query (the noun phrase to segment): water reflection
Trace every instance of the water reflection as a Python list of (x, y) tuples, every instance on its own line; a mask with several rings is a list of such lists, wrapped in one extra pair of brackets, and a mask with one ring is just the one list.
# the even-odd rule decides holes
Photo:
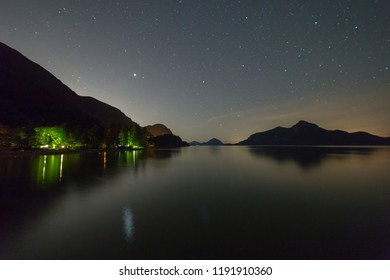
[(124, 151), (118, 152), (118, 161), (119, 165), (124, 166), (129, 166), (136, 167), (137, 160), (138, 161), (141, 157), (142, 154), (143, 156), (143, 151), (135, 150), (131, 151)]
[(123, 223), (123, 228), (125, 236), (126, 241), (131, 241), (133, 237), (135, 230), (134, 226), (133, 215), (132, 211), (129, 207), (125, 207), (124, 206), (122, 215)]
[(203, 206), (199, 208), (199, 215), (198, 213), (200, 221), (204, 224), (208, 224), (210, 221), (210, 216), (209, 209), (207, 207)]
[(64, 155), (62, 154), (61, 153), (60, 168), (60, 176), (59, 181), (61, 181), (62, 180), (62, 176), (63, 162)]
[[(33, 174), (34, 181), (38, 185), (53, 185), (61, 183), (64, 178), (72, 178), (72, 180), (81, 180), (88, 176), (88, 174), (93, 176), (100, 173), (103, 174), (109, 169), (110, 172), (116, 172), (119, 166), (134, 168), (137, 168), (137, 160), (143, 151), (129, 151), (113, 152), (103, 151), (105, 152), (92, 153), (44, 155), (32, 156), (33, 160), (31, 166), (28, 167), (34, 171)], [(120, 165), (117, 164), (118, 161)]]
[(174, 156), (178, 156), (181, 154), (182, 150), (179, 148), (175, 149), (150, 149), (146, 150), (146, 157), (150, 158), (159, 159), (168, 159)]
[(63, 154), (36, 154), (32, 153), (9, 155), (5, 155), (1, 156), (0, 165), (0, 180), (2, 188), (16, 186), (20, 190), (21, 186), (28, 188), (38, 188), (58, 185), (65, 184), (70, 180), (74, 182), (87, 180), (98, 175), (103, 176), (112, 175), (130, 168), (136, 171), (145, 168), (145, 158), (162, 159), (168, 159), (181, 153), (179, 149), (171, 150), (139, 150), (88, 152)]
[[(329, 259), (388, 259), (390, 229), (389, 224), (390, 202), (389, 182), (390, 148), (311, 148), (221, 147), (217, 153), (207, 147), (194, 147), (180, 150), (110, 151), (57, 155), (33, 155), (0, 157), (0, 259)], [(296, 166), (307, 168), (322, 167), (302, 173)], [(275, 163), (288, 163), (282, 167)]]
[(37, 175), (35, 179), (38, 185), (52, 184), (61, 182), (63, 173), (63, 169), (64, 155), (62, 154), (60, 155), (40, 155), (37, 160), (36, 169), (36, 173)]
[(347, 159), (346, 155), (355, 154), (353, 155), (371, 156), (376, 150), (376, 148), (368, 147), (304, 147), (268, 147), (252, 146), (247, 149), (253, 156), (271, 159), (280, 164), (283, 164), (289, 162), (293, 162), (303, 169), (310, 169), (318, 167), (326, 161), (330, 159), (344, 160)]

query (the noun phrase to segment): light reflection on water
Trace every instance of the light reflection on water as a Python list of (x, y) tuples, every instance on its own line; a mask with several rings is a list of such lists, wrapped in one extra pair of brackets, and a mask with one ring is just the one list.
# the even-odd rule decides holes
[(35, 179), (38, 185), (53, 184), (61, 182), (63, 174), (63, 170), (64, 154), (59, 155), (41, 155), (38, 157), (37, 170), (37, 175)]
[[(84, 170), (90, 168), (84, 165), (84, 161), (92, 161), (96, 160), (96, 156), (101, 157), (103, 160), (98, 160), (91, 166), (94, 171), (93, 172), (99, 169), (98, 162), (102, 162), (102, 168), (104, 172), (107, 168), (108, 160), (114, 161), (114, 158), (118, 157), (118, 165), (136, 168), (136, 163), (142, 151), (134, 151), (112, 152), (108, 156), (106, 151), (101, 153), (87, 154), (61, 154), (35, 155), (11, 157), (3, 157), (4, 163), (8, 163), (8, 167), (1, 170), (5, 173), (7, 168), (10, 168), (11, 174), (1, 174), (0, 175), (7, 175), (7, 177), (26, 177), (34, 182), (32, 185), (40, 186), (45, 185), (55, 185), (62, 182), (64, 176), (67, 177), (72, 177), (75, 172)], [(29, 170), (33, 171), (31, 176), (26, 176), (24, 166), (17, 166), (16, 162), (21, 162), (26, 163)], [(86, 163), (90, 165), (90, 162)]]
[(51, 155), (0, 156), (0, 242), (5, 245), (0, 248), (0, 258), (66, 259), (244, 259), (390, 259), (390, 192), (389, 183), (390, 149), (362, 147), (281, 147), (191, 147), (185, 149), (133, 151), (113, 151)]
[(123, 210), (123, 228), (125, 236), (126, 241), (131, 241), (133, 237), (135, 230), (134, 226), (133, 215), (131, 209), (128, 207), (124, 207)]

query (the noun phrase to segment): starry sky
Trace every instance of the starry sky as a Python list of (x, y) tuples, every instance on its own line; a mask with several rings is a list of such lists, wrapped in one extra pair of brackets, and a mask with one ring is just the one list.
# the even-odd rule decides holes
[(390, 0), (364, 0), (342, 1), (328, 0), (286, 1), (244, 0), (238, 1), (222, 0), (216, 1), (187, 0), (69, 1), (2, 0), (0, 4), (0, 41), (19, 51), (45, 68), (80, 95), (91, 96), (115, 106), (141, 125), (164, 123), (175, 133), (187, 141), (205, 141), (213, 137), (232, 143), (245, 139), (252, 133), (280, 126), (290, 127), (301, 119), (313, 122), (327, 129), (343, 129), (351, 132), (362, 130), (383, 136), (390, 136)]

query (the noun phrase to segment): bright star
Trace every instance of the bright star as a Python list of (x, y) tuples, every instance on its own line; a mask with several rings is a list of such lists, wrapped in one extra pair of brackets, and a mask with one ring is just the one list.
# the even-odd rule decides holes
[(138, 75), (135, 73), (133, 73), (133, 77), (136, 77)]

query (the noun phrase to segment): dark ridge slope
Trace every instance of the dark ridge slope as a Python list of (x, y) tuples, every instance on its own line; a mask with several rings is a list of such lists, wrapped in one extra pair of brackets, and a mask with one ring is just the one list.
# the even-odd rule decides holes
[(25, 126), (58, 125), (65, 124), (69, 126), (79, 125), (84, 126), (99, 125), (103, 123), (114, 122), (121, 125), (133, 124), (132, 120), (126, 116), (118, 109), (91, 97), (83, 97), (78, 95), (53, 75), (42, 67), (27, 58), (15, 50), (0, 42), (0, 95), (1, 99), (0, 112), (0, 124), (12, 126)]

